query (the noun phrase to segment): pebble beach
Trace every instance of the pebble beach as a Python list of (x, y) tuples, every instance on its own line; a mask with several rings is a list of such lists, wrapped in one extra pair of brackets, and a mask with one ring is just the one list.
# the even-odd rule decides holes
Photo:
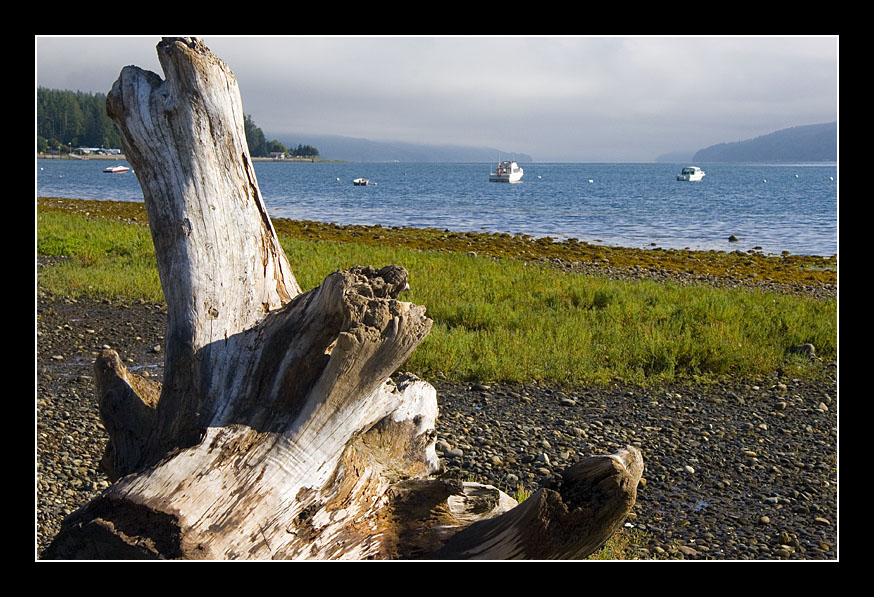
[[(643, 450), (645, 469), (635, 505), (622, 531), (635, 539), (623, 557), (635, 559), (704, 560), (837, 560), (837, 366), (826, 364), (823, 379), (801, 381), (776, 373), (760, 379), (726, 381), (704, 385), (682, 384), (647, 389), (614, 385), (573, 391), (538, 383), (506, 385), (427, 380), (437, 389), (439, 409), (437, 447), (445, 475), (495, 485), (511, 495), (520, 488), (531, 492), (548, 483), (552, 475), (580, 458), (610, 452), (629, 443)], [(166, 310), (159, 305), (52, 296), (41, 293), (37, 296), (36, 487), (36, 558), (58, 532), (62, 519), (109, 486), (98, 466), (107, 438), (98, 414), (92, 371), (95, 353), (106, 346), (116, 349), (132, 371), (161, 380)]]

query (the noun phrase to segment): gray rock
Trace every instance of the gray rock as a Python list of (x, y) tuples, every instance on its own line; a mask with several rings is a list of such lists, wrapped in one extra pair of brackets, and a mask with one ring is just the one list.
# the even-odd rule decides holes
[(810, 343), (803, 343), (792, 348), (792, 352), (803, 355), (814, 357), (816, 356), (816, 353), (814, 345)]

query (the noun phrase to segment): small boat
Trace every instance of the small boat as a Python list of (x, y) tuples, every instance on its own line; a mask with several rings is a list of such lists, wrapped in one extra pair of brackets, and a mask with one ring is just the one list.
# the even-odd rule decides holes
[(108, 173), (122, 173), (127, 172), (131, 169), (125, 166), (117, 165), (118, 166), (108, 167), (103, 170), (103, 172)]
[(368, 179), (364, 178), (357, 178), (353, 180), (353, 185), (358, 186), (366, 186), (371, 183)]
[(692, 166), (682, 168), (681, 173), (677, 175), (677, 181), (700, 181), (704, 177), (706, 173), (698, 167)]
[(495, 171), (490, 173), (489, 178), (489, 182), (508, 182), (512, 183), (519, 182), (523, 175), (523, 169), (514, 161), (503, 161), (497, 164)]

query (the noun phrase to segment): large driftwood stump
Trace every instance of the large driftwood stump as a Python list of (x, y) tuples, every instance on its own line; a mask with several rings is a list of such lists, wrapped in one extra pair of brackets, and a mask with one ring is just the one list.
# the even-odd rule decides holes
[(102, 465), (114, 483), (96, 499), (71, 515), (45, 555), (51, 558), (325, 559), (418, 558), (434, 559), (579, 558), (596, 551), (620, 525), (633, 504), (643, 464), (636, 448), (587, 460), (566, 470), (554, 487), (542, 489), (520, 505), (494, 487), (429, 478), (440, 466), (434, 448), (437, 401), (434, 387), (410, 375), (389, 379), (431, 329), (424, 308), (397, 299), (407, 285), (407, 273), (400, 267), (357, 267), (329, 275), (318, 288), (301, 294), (265, 209), (247, 148), (240, 95), (234, 75), (199, 39), (164, 39), (156, 46), (166, 79), (132, 66), (124, 68), (107, 98), (107, 111), (122, 130), (125, 152), (142, 186), (168, 311), (163, 385), (132, 375), (112, 350), (103, 351), (95, 363), (99, 405), (110, 439)]

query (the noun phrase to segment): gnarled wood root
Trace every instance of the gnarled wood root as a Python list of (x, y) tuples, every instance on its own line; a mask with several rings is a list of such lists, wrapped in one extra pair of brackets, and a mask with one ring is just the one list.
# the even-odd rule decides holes
[(412, 376), (389, 379), (431, 330), (424, 308), (397, 299), (407, 285), (407, 272), (398, 266), (356, 267), (330, 274), (319, 287), (302, 294), (266, 212), (247, 148), (240, 94), (232, 72), (196, 38), (170, 38), (156, 46), (167, 78), (126, 66), (107, 97), (107, 110), (121, 131), (126, 154), (142, 187), (168, 312), (163, 386), (131, 374), (113, 351), (101, 353), (95, 364), (100, 408), (110, 440), (103, 464), (114, 484), (67, 519), (45, 555), (50, 558), (329, 559), (410, 558), (451, 559), (578, 558), (596, 550), (621, 523), (633, 503), (642, 468), (640, 453), (631, 447), (613, 456), (592, 458), (568, 469), (554, 487), (544, 488), (520, 505), (493, 487), (430, 479), (440, 466), (434, 448), (437, 401), (434, 387)]

